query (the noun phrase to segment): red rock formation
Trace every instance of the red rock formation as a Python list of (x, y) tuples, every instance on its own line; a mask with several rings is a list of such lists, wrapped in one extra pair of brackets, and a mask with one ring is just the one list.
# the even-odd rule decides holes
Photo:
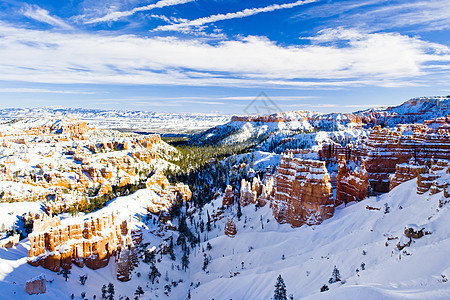
[[(133, 247), (133, 242), (131, 236), (130, 230), (126, 221), (121, 222), (113, 215), (108, 215), (93, 219), (85, 220), (84, 223), (61, 225), (46, 228), (42, 231), (33, 231), (29, 236), (30, 243), (29, 258), (28, 262), (34, 266), (41, 266), (50, 270), (57, 272), (61, 269), (70, 269), (73, 263), (80, 267), (87, 266), (92, 269), (97, 269), (107, 265), (110, 257), (115, 254), (117, 250), (126, 247)], [(42, 229), (42, 227), (36, 227)]]
[(367, 197), (369, 187), (368, 174), (365, 168), (364, 162), (360, 162), (360, 166), (356, 166), (356, 170), (349, 170), (345, 159), (345, 155), (341, 153), (340, 159), (338, 165), (339, 170), (337, 175), (336, 196), (336, 205), (343, 203), (347, 203), (353, 201), (358, 201), (362, 200)]
[(252, 204), (256, 202), (257, 196), (256, 191), (252, 191), (252, 187), (250, 182), (248, 182), (244, 179), (242, 179), (241, 183), (240, 200), (241, 206), (244, 207), (250, 204)]
[(389, 190), (389, 175), (395, 173), (397, 164), (407, 163), (411, 158), (420, 164), (425, 164), (433, 158), (446, 160), (450, 159), (450, 130), (432, 129), (424, 125), (408, 125), (406, 126), (398, 126), (396, 130), (383, 129), (376, 127), (371, 131), (368, 138), (362, 147), (360, 155), (365, 157), (366, 164), (366, 168), (369, 174), (369, 181), (372, 187), (376, 191), (385, 192)]
[(116, 271), (118, 280), (124, 282), (131, 280), (132, 271), (133, 271), (136, 266), (137, 268), (138, 262), (136, 252), (134, 247), (127, 247), (123, 248), (118, 252), (117, 257), (117, 269)]
[(389, 189), (391, 190), (400, 184), (407, 181), (411, 180), (415, 178), (420, 174), (423, 174), (428, 172), (428, 167), (425, 165), (409, 164), (405, 163), (403, 164), (399, 164), (396, 166), (396, 170), (394, 174), (390, 177), (390, 185)]
[(225, 193), (223, 197), (222, 204), (222, 206), (227, 207), (231, 206), (234, 202), (234, 194), (232, 186), (228, 185), (226, 188)]
[(225, 230), (225, 234), (230, 237), (234, 237), (237, 233), (237, 230), (236, 225), (232, 219), (228, 218)]
[(342, 155), (347, 162), (351, 159), (352, 153), (352, 149), (351, 145), (347, 145), (346, 147), (342, 147), (341, 145), (333, 143), (329, 144), (323, 144), (321, 149), (320, 149), (318, 153), (319, 157), (320, 160), (331, 161), (338, 161)]
[(329, 175), (325, 167), (325, 162), (310, 160), (305, 160), (289, 156), (282, 156), (275, 175), (275, 192), (271, 204), (274, 216), (279, 223), (288, 223), (295, 227), (305, 224), (311, 225), (320, 223), (324, 220), (329, 218), (333, 215), (335, 204), (332, 195), (332, 190)]
[(38, 294), (42, 294), (46, 293), (46, 280), (45, 275), (42, 274), (32, 279), (27, 281), (25, 285), (25, 290), (29, 295)]

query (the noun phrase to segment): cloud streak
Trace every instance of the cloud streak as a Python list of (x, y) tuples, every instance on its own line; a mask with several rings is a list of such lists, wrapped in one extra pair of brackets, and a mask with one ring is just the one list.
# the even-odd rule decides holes
[(283, 4), (275, 4), (260, 8), (252, 8), (232, 13), (211, 15), (211, 16), (200, 18), (186, 22), (175, 24), (163, 25), (158, 27), (153, 31), (184, 31), (192, 27), (196, 27), (211, 23), (214, 23), (220, 21), (233, 19), (242, 18), (262, 13), (276, 11), (276, 10), (287, 9), (320, 1), (318, 0), (300, 0), (295, 2)]
[(58, 17), (50, 15), (49, 11), (43, 9), (36, 5), (25, 5), (21, 11), (23, 15), (31, 19), (57, 27), (59, 27), (63, 29), (72, 29), (72, 26), (71, 26)]
[(92, 19), (85, 22), (85, 24), (89, 24), (105, 22), (116, 21), (122, 18), (130, 16), (138, 12), (149, 11), (154, 9), (184, 4), (196, 1), (194, 0), (161, 0), (157, 2), (157, 3), (135, 8), (131, 10), (125, 11), (117, 11), (111, 12), (106, 15), (102, 17)]

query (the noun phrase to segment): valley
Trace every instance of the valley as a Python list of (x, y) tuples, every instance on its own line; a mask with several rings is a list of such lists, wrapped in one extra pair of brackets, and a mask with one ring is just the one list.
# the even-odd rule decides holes
[(450, 220), (450, 96), (413, 98), (396, 107), (376, 108), (345, 114), (296, 111), (254, 116), (232, 116), (217, 114), (176, 114), (57, 108), (0, 110), (0, 274), (1, 300), (16, 297), (44, 299), (272, 299), (279, 274), (284, 282), (288, 299), (349, 299), (354, 297), (372, 299), (449, 299), (450, 264), (446, 260), (450, 234), (446, 226)]

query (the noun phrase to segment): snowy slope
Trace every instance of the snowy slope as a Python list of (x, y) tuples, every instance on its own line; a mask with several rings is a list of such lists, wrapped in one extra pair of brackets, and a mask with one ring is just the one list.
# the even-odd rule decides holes
[[(209, 233), (212, 250), (206, 253), (212, 257), (206, 273), (201, 270), (202, 257), (192, 261), (191, 281), (201, 283), (199, 287), (191, 292), (193, 299), (271, 299), (276, 279), (280, 273), (286, 282), (288, 294), (293, 294), (294, 299), (306, 298), (311, 299), (450, 299), (450, 284), (441, 279), (450, 277), (450, 263), (447, 258), (450, 236), (447, 225), (450, 221), (450, 207), (438, 208), (438, 201), (442, 194), (432, 195), (416, 195), (416, 184), (413, 180), (399, 186), (389, 193), (379, 197), (373, 197), (346, 207), (342, 207), (336, 210), (335, 216), (319, 225), (294, 229), (287, 224), (281, 225), (274, 220), (268, 205), (256, 211), (253, 205), (242, 209), (243, 215), (240, 221), (236, 221), (238, 233), (234, 239), (223, 234), (226, 218), (222, 219), (215, 229)], [(432, 234), (413, 241), (412, 245), (400, 251), (395, 247), (398, 240), (389, 240), (386, 247), (387, 238), (402, 238), (404, 226), (408, 224), (424, 225)], [(335, 264), (339, 270), (344, 283), (327, 284)], [(331, 290), (321, 294), (320, 288), (326, 283)], [(381, 211), (366, 210), (366, 205), (381, 208)], [(385, 202), (390, 208), (390, 212), (385, 215), (383, 211)], [(236, 215), (231, 209), (224, 215)], [(214, 207), (204, 207), (211, 213)], [(218, 208), (220, 199), (213, 205)], [(363, 262), (365, 270), (360, 267)], [(236, 272), (240, 273), (231, 278)]]
[[(101, 288), (103, 284), (114, 283), (116, 300), (121, 296), (133, 298), (137, 286), (141, 286), (147, 295), (156, 295), (166, 298), (163, 286), (171, 283), (164, 280), (166, 270), (171, 280), (179, 282), (178, 286), (172, 288), (171, 295), (176, 299), (184, 299), (188, 289), (188, 273), (177, 269), (171, 270), (171, 264), (180, 265), (181, 250), (176, 249), (175, 253), (179, 260), (173, 262), (166, 254), (157, 265), (161, 274), (160, 283), (148, 284), (149, 265), (141, 262), (140, 266), (136, 269), (132, 280), (128, 282), (119, 282), (116, 277), (116, 264), (112, 257), (107, 267), (97, 270), (92, 270), (86, 267), (82, 268), (73, 265), (67, 283), (62, 276), (41, 267), (33, 267), (26, 262), (28, 256), (29, 242), (26, 238), (14, 249), (0, 249), (0, 299), (16, 299), (20, 298), (41, 299), (69, 299), (71, 294), (75, 294), (75, 299), (81, 299), (80, 292), (86, 292), (86, 298), (91, 299), (97, 294), (97, 299), (101, 299)], [(143, 228), (144, 238), (144, 243), (150, 243), (150, 247), (158, 246), (163, 240), (164, 236), (160, 237), (149, 232), (158, 230), (158, 222), (145, 224), (142, 220), (147, 211), (147, 207), (161, 201), (161, 197), (150, 188), (137, 191), (133, 194), (115, 199), (102, 209), (87, 215), (64, 219), (61, 223), (73, 223), (97, 215), (116, 213), (121, 218), (131, 220), (131, 226)], [(45, 294), (31, 296), (26, 293), (24, 287), (26, 281), (43, 273), (47, 280), (47, 290)], [(0, 209), (8, 211), (16, 207), (16, 203), (3, 203)], [(82, 286), (79, 281), (80, 275), (88, 275), (86, 285)], [(20, 203), (24, 208), (28, 207), (33, 208), (34, 203)], [(149, 299), (145, 295), (140, 299)], [(171, 231), (165, 232), (170, 237)], [(136, 275), (139, 271), (141, 276)]]

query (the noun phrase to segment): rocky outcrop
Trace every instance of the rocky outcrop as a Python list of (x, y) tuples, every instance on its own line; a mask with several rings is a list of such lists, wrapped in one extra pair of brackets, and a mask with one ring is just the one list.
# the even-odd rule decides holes
[(29, 295), (38, 294), (42, 294), (46, 293), (46, 280), (45, 275), (42, 274), (38, 276), (29, 280), (25, 283), (25, 290)]
[(366, 171), (364, 162), (359, 162), (354, 166), (354, 170), (350, 170), (346, 162), (344, 154), (340, 154), (340, 159), (338, 163), (338, 169), (336, 191), (336, 205), (343, 203), (347, 203), (353, 201), (358, 201), (362, 200), (367, 197), (369, 189), (368, 173)]
[(244, 207), (250, 204), (254, 204), (256, 202), (257, 196), (256, 191), (252, 191), (252, 184), (244, 179), (242, 179), (241, 184), (240, 199), (240, 203), (242, 207)]
[(390, 176), (390, 185), (389, 189), (391, 190), (402, 183), (413, 179), (418, 177), (420, 175), (418, 174), (423, 174), (428, 172), (428, 167), (425, 165), (419, 165), (415, 163), (406, 163), (402, 164), (398, 164), (396, 167), (396, 170), (394, 174)]
[(231, 206), (234, 202), (234, 198), (235, 198), (232, 186), (230, 185), (228, 185), (225, 190), (225, 191), (222, 202), (222, 206), (227, 207)]
[(92, 269), (96, 269), (104, 267), (108, 264), (110, 257), (123, 249), (128, 249), (134, 247), (133, 239), (127, 222), (118, 220), (115, 215), (105, 215), (97, 218), (85, 220), (81, 223), (65, 224), (54, 227), (43, 228), (42, 226), (38, 227), (41, 231), (33, 231), (29, 236), (30, 246), (28, 263), (34, 266), (41, 266), (47, 269), (57, 272), (62, 268), (67, 270), (71, 268), (73, 263), (80, 267), (86, 266)]
[(332, 143), (328, 144), (327, 142), (327, 144), (323, 144), (321, 150), (320, 148), (318, 152), (319, 158), (320, 160), (329, 161), (333, 161), (337, 162), (342, 156), (344, 160), (349, 161), (352, 157), (352, 149), (351, 145), (344, 147), (338, 144)]
[(389, 176), (395, 173), (397, 165), (409, 162), (412, 159), (420, 165), (425, 165), (433, 158), (446, 160), (450, 159), (450, 131), (441, 129), (432, 129), (425, 125), (414, 124), (398, 126), (395, 130), (383, 129), (378, 126), (371, 131), (366, 141), (361, 147), (359, 155), (365, 159), (366, 163), (366, 168), (369, 174), (369, 181), (374, 191), (385, 192), (389, 191)]
[(21, 236), (17, 234), (4, 238), (5, 239), (0, 239), (0, 248), (11, 248), (15, 246), (19, 243), (20, 237)]
[(325, 162), (312, 160), (305, 160), (287, 155), (281, 156), (280, 163), (274, 176), (275, 184), (275, 190), (271, 205), (274, 216), (279, 223), (288, 223), (295, 227), (305, 224), (311, 225), (320, 223), (324, 220), (329, 218), (333, 215), (335, 203), (333, 197), (329, 174), (325, 166)]
[(227, 223), (225, 229), (225, 234), (230, 237), (234, 237), (237, 233), (237, 230), (236, 225), (232, 219), (228, 218), (227, 221)]

